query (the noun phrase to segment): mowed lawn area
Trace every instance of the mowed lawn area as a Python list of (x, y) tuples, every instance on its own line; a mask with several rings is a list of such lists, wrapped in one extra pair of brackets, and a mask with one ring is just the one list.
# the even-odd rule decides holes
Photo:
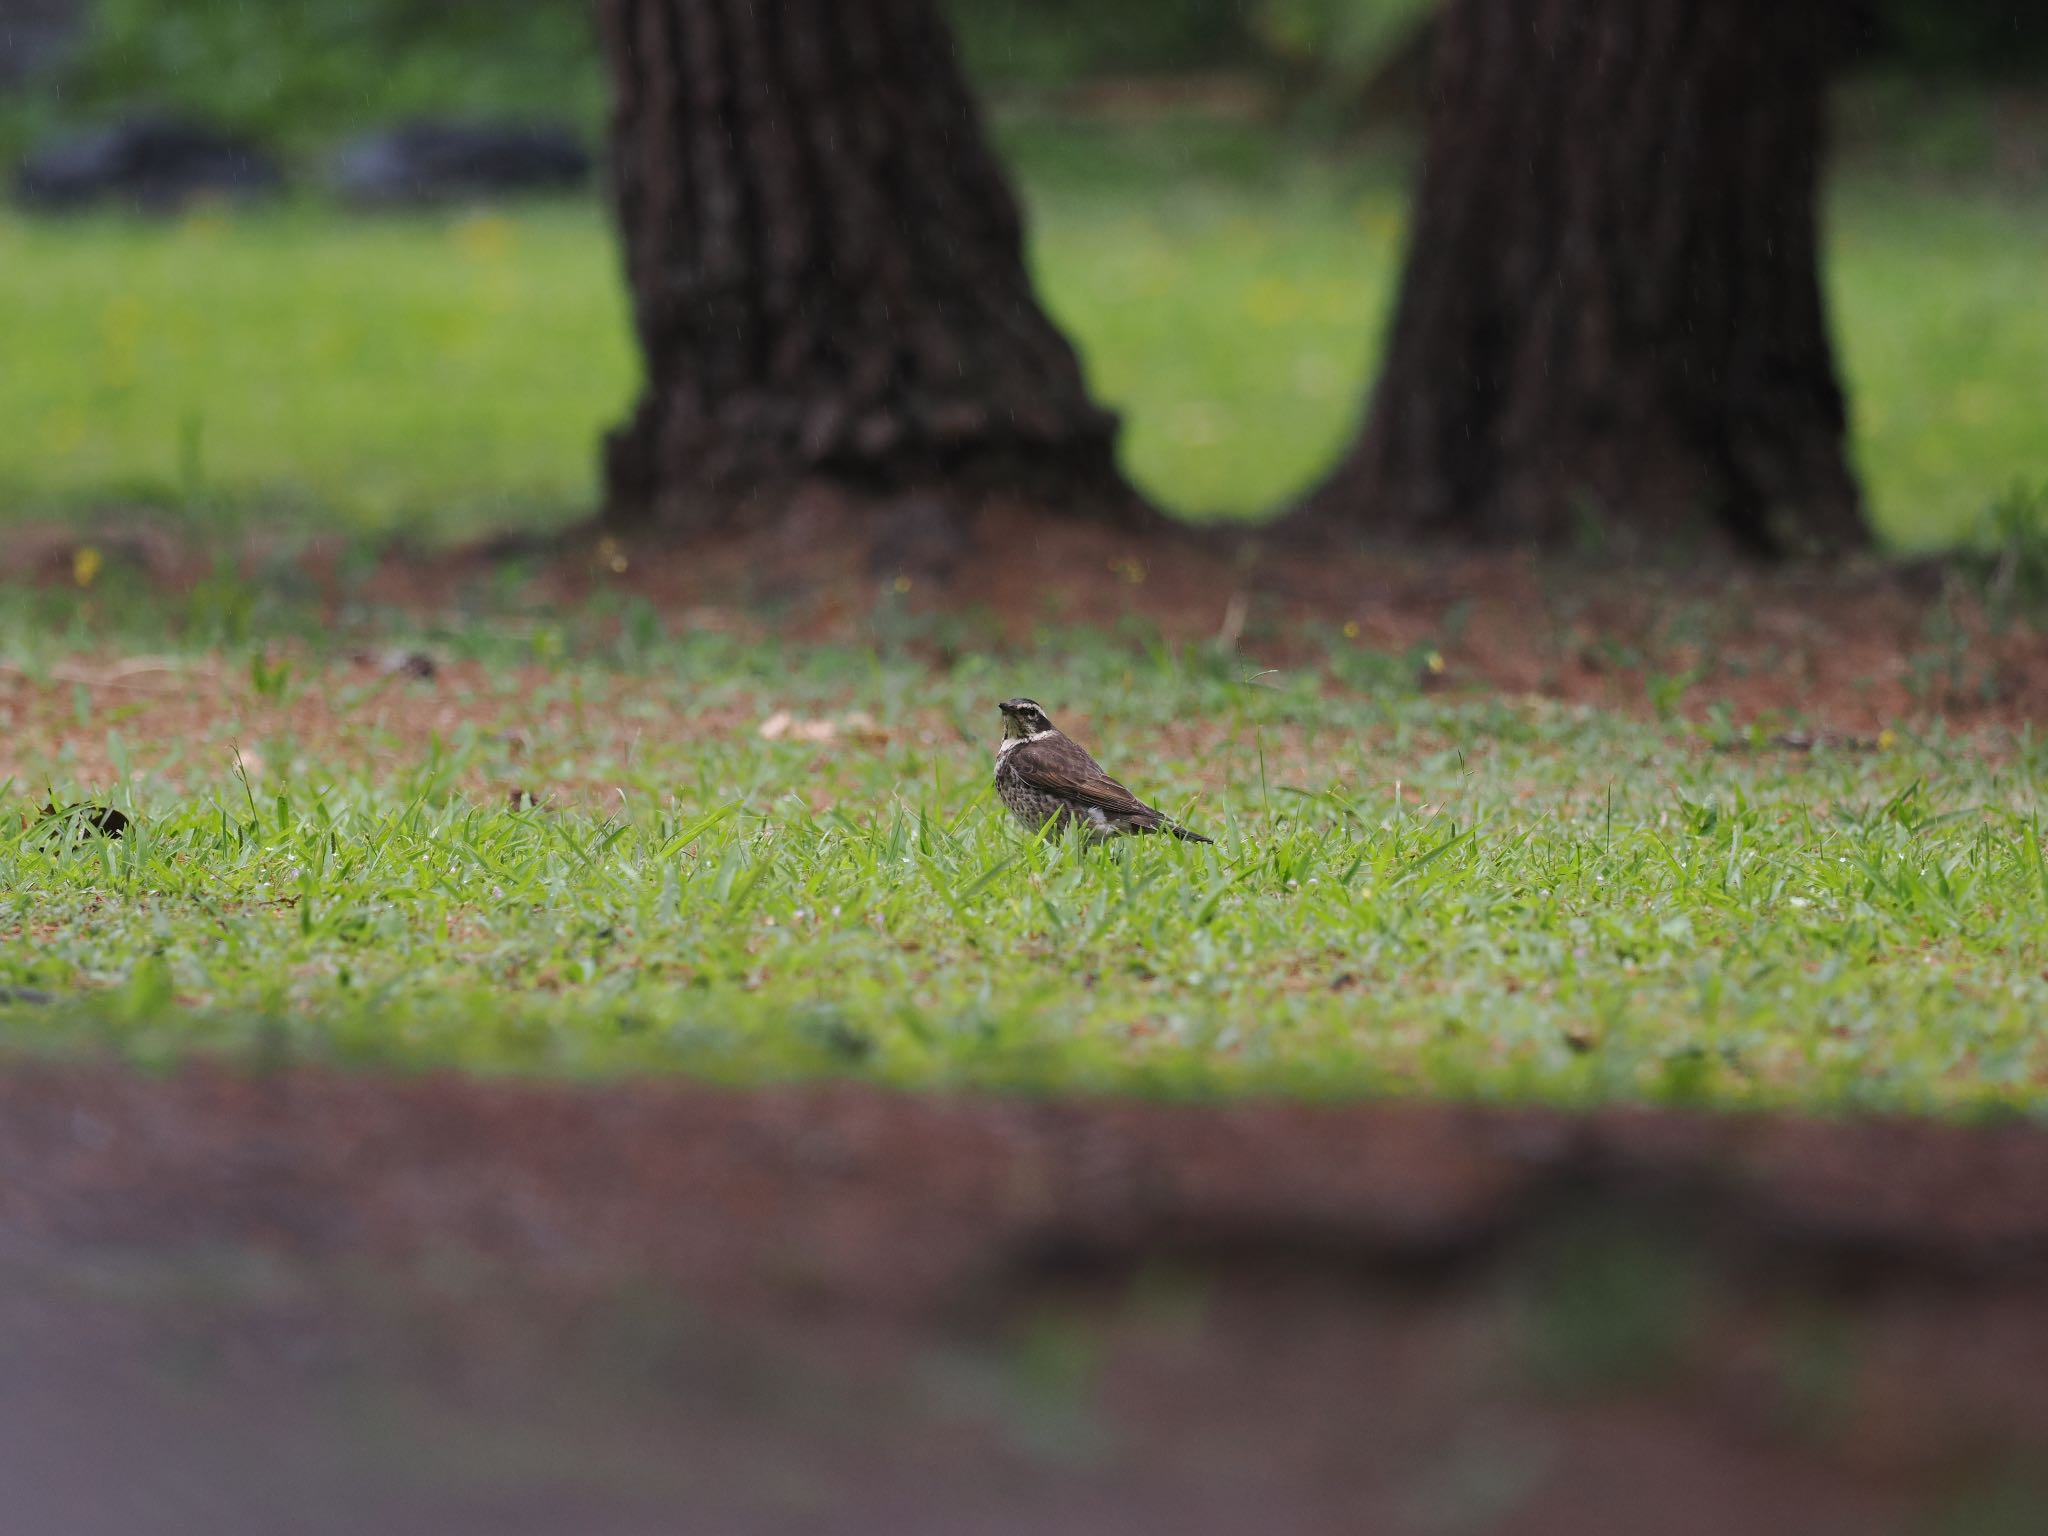
[[(433, 678), (394, 674), (307, 619), (250, 622), (217, 585), (152, 620), (149, 598), (99, 590), (96, 619), (59, 614), (65, 593), (4, 602), (0, 838), (0, 1037), (11, 1049), (104, 1050), (147, 1061), (221, 1049), (243, 1060), (462, 1064), (578, 1074), (668, 1068), (738, 1081), (837, 1071), (908, 1085), (1617, 1099), (1954, 1112), (2048, 1110), (2048, 880), (2038, 808), (2048, 757), (2030, 735), (1962, 739), (1934, 724), (1803, 752), (1718, 721), (1639, 718), (1539, 698), (1430, 694), (1414, 673), (1333, 634), (1328, 653), (1258, 679), (1249, 660), (1077, 631), (1004, 656), (921, 662), (922, 644), (800, 645), (705, 631), (672, 636), (645, 604), (477, 612), (416, 635), (443, 659)], [(1030, 839), (1004, 817), (987, 787), (998, 699), (1027, 687), (1134, 785), (1215, 838), (1213, 848), (1151, 838), (1100, 848)], [(100, 837), (82, 815), (38, 817), (46, 785), (133, 815), (126, 837)]]
[[(0, 214), (0, 420), (0, 519), (142, 505), (233, 524), (431, 531), (453, 538), (496, 527), (557, 525), (591, 505), (598, 434), (624, 412), (636, 373), (609, 228), (595, 201), (510, 212), (360, 219), (314, 204), (261, 213), (201, 212), (168, 225), (109, 218), (40, 223)], [(1307, 486), (1340, 448), (1356, 421), (1403, 250), (1406, 180), (1383, 156), (1312, 151), (1245, 127), (1170, 121), (1125, 127), (1013, 126), (1004, 135), (1032, 212), (1035, 262), (1049, 304), (1078, 340), (1098, 391), (1125, 411), (1130, 472), (1164, 502), (1193, 516), (1256, 516)], [(1828, 277), (1854, 410), (1856, 451), (1883, 533), (1899, 548), (1933, 547), (1973, 536), (1988, 506), (2015, 485), (2048, 482), (2048, 310), (2038, 302), (2048, 206), (1878, 177), (1863, 169), (1839, 178), (1831, 193)]]

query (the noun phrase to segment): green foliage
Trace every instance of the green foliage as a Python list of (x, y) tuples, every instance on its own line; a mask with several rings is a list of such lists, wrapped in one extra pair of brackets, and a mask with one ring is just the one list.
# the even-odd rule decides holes
[(2036, 76), (2048, 62), (2048, 11), (2020, 0), (1865, 0), (1866, 46), (1914, 72), (1962, 74), (1984, 77)]
[[(584, 0), (294, 0), (93, 0), (94, 19), (85, 45), (55, 89), (0, 113), (0, 138), (19, 138), (29, 123), (96, 116), (142, 103), (179, 106), (299, 148), (316, 146), (344, 130), (412, 112), (565, 113), (594, 131), (606, 96), (603, 71)], [(1055, 85), (1096, 76), (1280, 67), (1347, 99), (1414, 33), (1436, 0), (1131, 0), (1112, 6), (1085, 0), (951, 0), (946, 7), (972, 72), (990, 84)], [(2011, 75), (2048, 64), (2048, 14), (2000, 0), (1873, 0), (1866, 12), (1865, 47), (1909, 72)]]
[(1337, 95), (1350, 96), (1368, 84), (1386, 64), (1412, 38), (1436, 8), (1437, 0), (1258, 0), (1251, 13), (1255, 33), (1273, 57), (1318, 80)]
[[(85, 43), (52, 92), (29, 106), (30, 119), (87, 119), (145, 104), (181, 108), (289, 146), (315, 148), (345, 131), (415, 113), (565, 114), (593, 134), (599, 126), (608, 87), (586, 0), (295, 0), (271, 5), (232, 0), (96, 0)], [(1240, 0), (1152, 0), (1122, 8), (1074, 0), (956, 0), (948, 8), (969, 69), (984, 81), (1044, 86), (1102, 74), (1138, 74), (1244, 65), (1247, 43)]]
[(445, 0), (426, 6), (415, 0), (298, 0), (289, 4), (226, 3), (222, 0), (96, 0), (88, 42), (62, 86), (67, 113), (83, 117), (144, 103), (180, 107), (286, 144), (317, 142), (347, 128), (411, 113), (513, 112), (567, 114), (594, 129), (604, 93), (586, 7), (571, 0)]
[(944, 4), (970, 70), (984, 82), (1017, 85), (1056, 85), (1100, 75), (1144, 75), (1245, 66), (1257, 62), (1248, 51), (1245, 0), (1138, 0), (1130, 4), (1104, 5), (1095, 0), (952, 0)]

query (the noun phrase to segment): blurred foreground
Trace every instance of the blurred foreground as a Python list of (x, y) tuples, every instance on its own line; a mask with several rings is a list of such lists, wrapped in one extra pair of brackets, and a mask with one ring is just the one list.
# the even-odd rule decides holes
[(2048, 1135), (2039, 1131), (1403, 1106), (1214, 1108), (899, 1097), (856, 1086), (740, 1093), (676, 1086), (575, 1088), (292, 1072), (249, 1078), (196, 1069), (153, 1081), (92, 1068), (16, 1068), (0, 1082), (0, 1474), (16, 1536), (645, 1532), (1237, 1532), (1730, 1533), (2037, 1532), (2047, 1523)]

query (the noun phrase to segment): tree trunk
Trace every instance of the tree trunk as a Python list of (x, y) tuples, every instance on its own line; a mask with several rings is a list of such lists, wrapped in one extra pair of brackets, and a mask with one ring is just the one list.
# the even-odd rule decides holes
[(1372, 408), (1355, 447), (1299, 514), (1304, 523), (1403, 537), (1556, 544), (1590, 534), (1636, 547), (1723, 543), (1757, 554), (1836, 549), (1868, 542), (1855, 481), (1845, 457), (1846, 408), (1832, 357), (1818, 275), (1817, 188), (1832, 5), (1737, 0), (1451, 0), (1439, 23), (1428, 138), (1407, 267)]
[(635, 413), (607, 442), (607, 516), (613, 521), (704, 527), (818, 481), (883, 497), (1012, 489), (1049, 505), (1135, 519), (1143, 509), (1114, 468), (1115, 417), (1090, 400), (1074, 350), (1037, 304), (1024, 263), (1021, 215), (986, 141), (949, 34), (928, 0), (598, 0), (616, 94), (611, 137), (613, 182), (647, 383)]

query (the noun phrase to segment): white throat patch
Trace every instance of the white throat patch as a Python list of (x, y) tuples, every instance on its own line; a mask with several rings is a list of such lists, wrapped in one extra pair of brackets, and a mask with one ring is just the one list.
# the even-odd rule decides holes
[(1000, 742), (998, 748), (998, 759), (1002, 757), (1010, 750), (1021, 745), (1038, 741), (1055, 734), (1055, 730), (1048, 729), (1031, 733), (1022, 738), (1005, 737)]

